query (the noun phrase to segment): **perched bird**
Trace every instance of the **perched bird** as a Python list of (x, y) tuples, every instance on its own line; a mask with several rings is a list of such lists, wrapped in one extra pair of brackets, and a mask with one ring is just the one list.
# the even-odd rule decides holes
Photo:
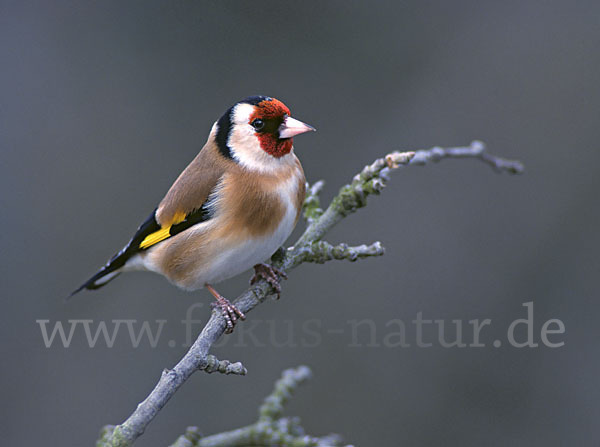
[(302, 167), (293, 150), (293, 137), (316, 129), (292, 117), (289, 110), (280, 100), (264, 96), (252, 96), (236, 103), (213, 125), (206, 144), (176, 180), (157, 207), (142, 224), (127, 245), (115, 255), (92, 277), (70, 295), (85, 289), (98, 289), (123, 272), (139, 270), (151, 271), (161, 274), (178, 287), (191, 291), (206, 287), (214, 297), (227, 322), (227, 331), (231, 332), (236, 321), (245, 318), (244, 314), (216, 291), (211, 285), (234, 276), (254, 266), (255, 272), (251, 282), (263, 277), (279, 291), (277, 276), (281, 272), (264, 263), (286, 240), (297, 223), (305, 195), (305, 179)]

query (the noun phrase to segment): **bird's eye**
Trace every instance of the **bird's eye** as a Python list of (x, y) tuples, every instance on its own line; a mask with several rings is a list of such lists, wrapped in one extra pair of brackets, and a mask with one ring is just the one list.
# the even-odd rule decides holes
[(263, 129), (264, 125), (265, 124), (263, 120), (259, 119), (254, 119), (251, 124), (257, 132)]

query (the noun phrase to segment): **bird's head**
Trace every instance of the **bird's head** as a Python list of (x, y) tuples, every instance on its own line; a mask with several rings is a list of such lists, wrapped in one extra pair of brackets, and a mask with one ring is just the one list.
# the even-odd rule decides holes
[(256, 168), (262, 170), (269, 169), (285, 162), (292, 150), (294, 136), (307, 132), (316, 130), (313, 127), (291, 117), (291, 113), (287, 106), (277, 99), (265, 96), (253, 96), (240, 101), (230, 108), (214, 125), (212, 133), (220, 151), (224, 156), (233, 159), (248, 168)]

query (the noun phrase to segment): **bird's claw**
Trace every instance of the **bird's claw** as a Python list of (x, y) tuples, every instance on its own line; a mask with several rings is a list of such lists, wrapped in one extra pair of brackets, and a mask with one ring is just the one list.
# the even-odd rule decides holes
[(225, 333), (229, 334), (233, 332), (234, 327), (238, 319), (245, 320), (245, 314), (241, 311), (227, 299), (221, 296), (217, 301), (211, 303), (212, 308), (219, 308), (222, 314), (226, 321), (226, 328)]
[(254, 266), (255, 273), (250, 280), (250, 284), (252, 285), (261, 279), (264, 279), (273, 288), (276, 293), (276, 299), (280, 298), (281, 291), (281, 287), (278, 275), (283, 279), (287, 279), (287, 276), (285, 272), (279, 269), (268, 264), (261, 263)]

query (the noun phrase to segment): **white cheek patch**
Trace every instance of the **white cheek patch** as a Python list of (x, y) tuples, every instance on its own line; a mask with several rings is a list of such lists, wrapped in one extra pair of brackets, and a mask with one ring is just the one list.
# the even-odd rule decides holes
[[(233, 124), (248, 124), (251, 117), (255, 110), (255, 106), (245, 103), (238, 103), (235, 107), (233, 114)], [(250, 125), (250, 129), (252, 129)]]

